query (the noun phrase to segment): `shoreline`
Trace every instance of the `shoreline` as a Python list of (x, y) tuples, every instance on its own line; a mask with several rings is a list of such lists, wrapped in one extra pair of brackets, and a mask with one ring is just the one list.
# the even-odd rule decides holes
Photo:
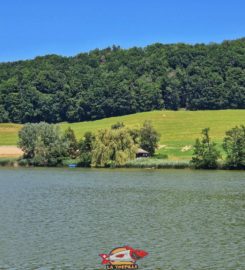
[(111, 170), (116, 169), (125, 169), (154, 170), (162, 170), (166, 169), (187, 170), (198, 171), (202, 170), (207, 171), (245, 171), (244, 169), (233, 169), (227, 168), (224, 164), (220, 164), (218, 168), (214, 169), (197, 169), (192, 166), (187, 162), (182, 160), (178, 161), (179, 162), (169, 160), (155, 165), (149, 164), (145, 164), (142, 166), (134, 164), (126, 164), (121, 166), (105, 167), (86, 167), (78, 166), (76, 163), (75, 166), (70, 166), (66, 164), (60, 164), (56, 166), (38, 166), (26, 164), (23, 165), (18, 158), (0, 158), (0, 169), (8, 167), (11, 168), (61, 168), (74, 169), (98, 169), (100, 170), (107, 169)]

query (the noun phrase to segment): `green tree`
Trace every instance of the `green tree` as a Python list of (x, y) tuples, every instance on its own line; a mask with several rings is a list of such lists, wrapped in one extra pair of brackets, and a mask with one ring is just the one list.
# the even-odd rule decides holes
[(144, 111), (149, 111), (155, 109), (162, 109), (163, 107), (163, 102), (162, 95), (160, 87), (160, 83), (158, 82), (153, 81), (152, 77), (150, 76), (144, 75), (140, 77), (135, 81), (134, 91), (135, 89), (135, 94), (137, 99), (138, 111), (142, 111), (142, 108), (144, 108)]
[(130, 130), (129, 128), (129, 133), (133, 140), (135, 145), (139, 145), (140, 143), (139, 144), (140, 140), (140, 130), (136, 128), (131, 128)]
[(209, 128), (206, 128), (202, 130), (202, 139), (196, 139), (196, 144), (195, 142), (193, 156), (191, 162), (194, 166), (195, 168), (200, 169), (214, 169), (218, 167), (218, 163), (217, 162), (220, 155), (219, 151), (216, 149), (216, 145), (215, 143), (211, 141), (209, 134)]
[(23, 153), (23, 157), (29, 159), (33, 158), (35, 154), (35, 150), (38, 134), (37, 124), (32, 124), (28, 123), (24, 125), (24, 127), (19, 131), (18, 138), (19, 136), (18, 146), (22, 149)]
[(42, 122), (38, 124), (25, 124), (19, 133), (19, 139), (18, 146), (23, 150), (24, 154), (24, 158), (28, 160), (29, 163), (34, 165), (41, 166), (54, 166), (60, 164), (64, 158), (68, 156), (68, 145), (63, 139), (60, 133), (58, 126)]
[(163, 95), (165, 103), (165, 109), (167, 109), (178, 110), (179, 106), (180, 100), (178, 93), (175, 89), (173, 89), (170, 87), (165, 87), (167, 88), (163, 91)]
[(93, 145), (95, 138), (94, 134), (91, 132), (86, 132), (84, 135), (84, 137), (79, 143), (80, 156), (80, 160), (79, 165), (83, 166), (84, 167), (89, 167), (91, 166), (92, 156)]
[(153, 126), (151, 121), (145, 121), (143, 124), (143, 126), (140, 130), (140, 147), (149, 152), (151, 156), (153, 156), (158, 145), (158, 143), (160, 139), (160, 135), (155, 129)]
[(226, 160), (226, 165), (228, 168), (235, 169), (245, 169), (245, 126), (241, 125), (243, 126), (237, 127), (237, 126), (226, 132), (226, 136), (224, 139), (223, 143), (223, 147), (227, 155)]
[(76, 158), (78, 154), (78, 144), (77, 140), (75, 136), (74, 130), (72, 128), (68, 127), (65, 131), (63, 137), (64, 142), (67, 144), (68, 149), (67, 149), (69, 157), (74, 158)]
[(104, 129), (106, 130), (100, 130), (96, 136), (93, 144), (92, 157), (92, 166), (100, 167), (109, 166), (116, 166), (125, 164), (127, 161), (135, 158), (137, 148), (130, 134), (128, 129), (124, 128), (119, 129), (111, 130)]
[(0, 105), (0, 123), (4, 123), (9, 121), (8, 113), (7, 112), (4, 108), (4, 106)]

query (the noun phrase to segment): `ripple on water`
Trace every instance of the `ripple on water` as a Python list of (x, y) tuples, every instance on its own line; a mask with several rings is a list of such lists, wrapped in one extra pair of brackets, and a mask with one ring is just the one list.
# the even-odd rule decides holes
[(183, 170), (143, 171), (131, 170), (75, 170), (53, 169), (1, 169), (0, 174), (0, 270), (48, 270), (105, 269), (100, 264), (99, 253), (108, 253), (112, 248), (126, 244), (148, 251), (149, 256), (138, 262), (141, 269), (182, 269), (215, 269), (245, 269), (243, 253), (245, 248), (244, 185), (245, 174), (241, 172), (207, 172)]

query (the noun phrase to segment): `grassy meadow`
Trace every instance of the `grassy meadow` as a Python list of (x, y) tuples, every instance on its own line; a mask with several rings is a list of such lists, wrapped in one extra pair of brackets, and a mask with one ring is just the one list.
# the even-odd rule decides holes
[(18, 140), (18, 132), (22, 127), (23, 126), (19, 124), (5, 123), (1, 123), (0, 126), (0, 146), (16, 145)]
[[(87, 131), (95, 132), (100, 129), (104, 128), (108, 128), (113, 124), (117, 122), (124, 122), (125, 125), (129, 127), (140, 127), (145, 120), (151, 120), (154, 126), (161, 135), (161, 138), (157, 154), (167, 154), (170, 160), (187, 160), (191, 158), (192, 152), (191, 146), (200, 135), (201, 130), (206, 127), (210, 127), (210, 135), (219, 146), (221, 146), (225, 131), (237, 125), (245, 124), (245, 110), (228, 110), (206, 111), (153, 111), (117, 117), (108, 118), (100, 120), (86, 122), (72, 123), (59, 123), (61, 130), (65, 130), (69, 126), (74, 130), (78, 139), (82, 138), (84, 133)], [(21, 128), (21, 125), (17, 124), (0, 124), (0, 145), (17, 145), (18, 132)]]

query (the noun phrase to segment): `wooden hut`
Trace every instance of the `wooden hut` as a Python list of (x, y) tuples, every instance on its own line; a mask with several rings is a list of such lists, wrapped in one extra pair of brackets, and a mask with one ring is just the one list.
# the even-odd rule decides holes
[(136, 154), (136, 158), (144, 158), (149, 157), (149, 152), (148, 152), (145, 150), (140, 148), (140, 149), (137, 150)]

